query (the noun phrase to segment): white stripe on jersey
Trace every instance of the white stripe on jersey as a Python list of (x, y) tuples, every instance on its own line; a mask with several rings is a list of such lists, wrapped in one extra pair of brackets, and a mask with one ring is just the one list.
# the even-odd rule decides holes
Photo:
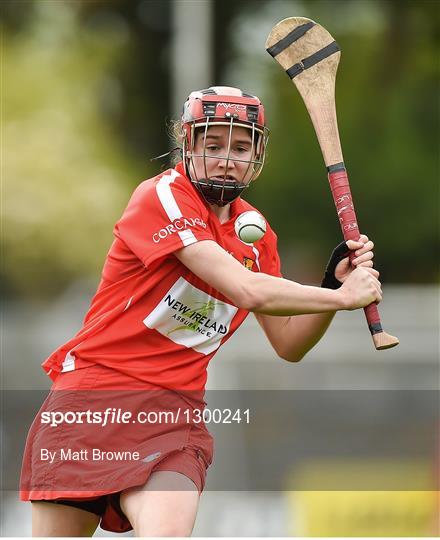
[[(171, 222), (172, 222), (176, 219), (183, 217), (182, 213), (174, 197), (170, 186), (179, 174), (176, 170), (171, 170), (170, 174), (165, 175), (161, 177), (156, 186), (156, 191), (160, 201)], [(188, 229), (182, 231), (178, 231), (178, 234), (184, 246), (186, 246), (196, 242), (197, 240), (192, 231)]]
[(256, 257), (256, 264), (259, 271), (261, 271), (259, 263), (259, 253), (258, 249), (254, 246), (253, 245), (252, 249)]

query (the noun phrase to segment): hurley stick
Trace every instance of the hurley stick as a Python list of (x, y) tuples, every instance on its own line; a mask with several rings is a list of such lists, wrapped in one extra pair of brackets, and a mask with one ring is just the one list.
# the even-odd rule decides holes
[[(271, 31), (266, 42), (266, 50), (283, 68), (302, 96), (312, 121), (327, 168), (330, 186), (345, 240), (358, 240), (360, 236), (346, 169), (344, 164), (338, 129), (335, 102), (335, 83), (340, 54), (340, 48), (328, 31), (310, 19), (299, 17), (292, 17), (280, 21)], [(389, 348), (398, 345), (399, 340), (383, 331), (377, 306), (373, 303), (364, 309), (375, 347), (379, 350)], [(353, 252), (350, 257), (354, 257)]]

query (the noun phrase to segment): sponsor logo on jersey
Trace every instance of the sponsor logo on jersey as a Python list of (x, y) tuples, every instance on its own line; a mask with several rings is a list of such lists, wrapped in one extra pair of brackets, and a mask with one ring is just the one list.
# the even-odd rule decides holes
[(168, 295), (165, 300), (172, 309), (176, 310), (184, 315), (173, 314), (173, 318), (178, 321), (180, 321), (184, 324), (169, 331), (167, 335), (180, 330), (185, 330), (193, 332), (199, 332), (210, 337), (216, 332), (225, 335), (228, 329), (223, 324), (219, 324), (208, 317), (208, 314), (213, 311), (216, 305), (220, 305), (222, 303), (213, 301), (203, 302), (196, 302), (200, 306), (196, 308), (191, 308)]
[(170, 289), (143, 322), (149, 328), (154, 329), (172, 341), (207, 355), (216, 350), (220, 345), (222, 339), (229, 333), (231, 321), (238, 311), (237, 307), (221, 301), (194, 286), (181, 277)]
[(175, 233), (194, 227), (201, 227), (206, 229), (207, 225), (201, 218), (186, 218), (182, 217), (176, 219), (171, 223), (162, 228), (158, 231), (153, 234), (152, 237), (154, 243), (158, 243), (162, 240)]

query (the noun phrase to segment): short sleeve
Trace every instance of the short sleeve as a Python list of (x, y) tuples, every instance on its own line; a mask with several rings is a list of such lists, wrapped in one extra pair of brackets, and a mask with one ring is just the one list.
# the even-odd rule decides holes
[(281, 271), (281, 264), (279, 255), (277, 250), (276, 249), (272, 256), (270, 263), (270, 267), (267, 273), (273, 276), (278, 277), (283, 277)]
[(277, 247), (277, 236), (269, 226), (268, 230), (261, 243), (263, 244), (260, 246), (261, 252), (261, 271), (267, 274), (277, 277), (283, 277), (281, 271), (281, 263)]
[(123, 215), (116, 225), (114, 232), (147, 267), (156, 260), (165, 256), (177, 250), (201, 240), (214, 240), (207, 224), (208, 212), (189, 181), (172, 168), (157, 178), (143, 182), (135, 191)]

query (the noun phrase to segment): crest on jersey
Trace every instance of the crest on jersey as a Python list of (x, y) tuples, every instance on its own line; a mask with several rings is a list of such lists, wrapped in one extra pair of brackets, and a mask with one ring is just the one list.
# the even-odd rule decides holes
[(247, 269), (252, 270), (253, 266), (253, 265), (255, 262), (254, 260), (247, 257), (244, 257), (243, 262), (243, 264)]

